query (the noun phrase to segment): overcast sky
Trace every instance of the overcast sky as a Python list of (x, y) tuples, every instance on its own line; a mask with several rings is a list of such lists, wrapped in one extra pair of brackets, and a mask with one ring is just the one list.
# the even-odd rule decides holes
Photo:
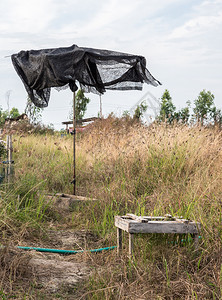
[[(162, 87), (155, 87), (144, 85), (143, 91), (107, 92), (102, 98), (103, 112), (105, 116), (112, 111), (119, 115), (126, 110), (130, 110), (148, 91), (159, 100), (165, 89), (170, 91), (174, 103), (178, 109), (185, 106), (187, 100), (193, 101), (203, 89), (210, 90), (215, 96), (215, 103), (218, 108), (222, 108), (222, 0), (136, 0), (83, 0), (79, 1), (73, 0), (0, 0), (0, 104), (3, 109), (7, 109), (7, 99), (10, 107), (17, 107), (21, 113), (24, 111), (27, 95), (23, 85), (12, 65), (10, 57), (4, 57), (23, 50), (60, 47), (69, 46), (73, 44), (80, 46), (114, 50), (134, 54), (138, 54), (146, 57), (148, 69), (155, 78), (162, 82)], [(53, 91), (51, 97), (48, 108), (44, 109), (43, 120), (45, 124), (53, 123), (57, 129), (61, 128), (61, 122), (68, 120), (72, 97), (70, 89), (62, 92)], [(99, 97), (92, 94), (87, 94), (91, 101), (88, 107), (87, 116), (96, 116), (99, 110)]]

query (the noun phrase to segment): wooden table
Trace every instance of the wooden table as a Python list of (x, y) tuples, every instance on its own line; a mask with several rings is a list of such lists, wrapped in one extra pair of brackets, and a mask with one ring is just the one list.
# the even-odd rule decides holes
[(197, 248), (198, 244), (198, 238), (200, 233), (201, 227), (200, 223), (189, 220), (184, 219), (177, 217), (173, 217), (170, 215), (165, 215), (164, 217), (142, 216), (137, 216), (132, 214), (128, 214), (124, 216), (115, 216), (115, 225), (117, 228), (117, 253), (119, 254), (122, 247), (122, 231), (125, 231), (129, 233), (129, 255), (132, 256), (133, 250), (133, 240), (134, 234), (143, 233), (167, 233), (182, 234), (186, 234), (190, 233), (194, 236), (194, 240), (195, 248)]

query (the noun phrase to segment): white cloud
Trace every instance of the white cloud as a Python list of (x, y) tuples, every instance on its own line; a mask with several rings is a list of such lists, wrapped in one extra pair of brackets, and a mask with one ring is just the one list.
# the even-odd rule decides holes
[(74, 31), (76, 32), (75, 37), (88, 37), (93, 36), (98, 38), (102, 35), (109, 30), (109, 26), (114, 23), (118, 22), (122, 19), (126, 19), (128, 15), (132, 13), (137, 9), (138, 3), (137, 1), (130, 3), (126, 0), (121, 1), (115, 0), (110, 0), (105, 2), (101, 1), (98, 9), (95, 13), (93, 10), (91, 14), (87, 14), (88, 18), (86, 20), (83, 15), (81, 27), (80, 25), (79, 27), (74, 18), (68, 22), (63, 26), (59, 32), (59, 34), (69, 34)]
[[(222, 0), (197, 1), (185, 0), (105, 0), (37, 0), (0, 0), (0, 102), (7, 90), (13, 90), (12, 101), (23, 101), (23, 107), (26, 98), (26, 94), (21, 82), (11, 65), (10, 58), (4, 59), (3, 57), (22, 50), (64, 46), (69, 46), (74, 43), (83, 46), (98, 48), (104, 48), (144, 55), (147, 59), (151, 73), (164, 84), (161, 88), (144, 87), (151, 90), (154, 95), (159, 96), (165, 88), (169, 89), (173, 96), (173, 100), (184, 103), (195, 95), (203, 88), (210, 89), (218, 97), (222, 97), (220, 80), (222, 56), (221, 50), (222, 46), (221, 36), (222, 20)], [(141, 94), (129, 92), (125, 98), (125, 106), (136, 97), (141, 98)], [(53, 100), (62, 97), (62, 93), (53, 93)], [(109, 99), (115, 93), (107, 93), (103, 99)], [(119, 93), (120, 97), (124, 98), (124, 93)]]
[(0, 17), (1, 18), (0, 25), (0, 31), (14, 32), (29, 32), (34, 34), (41, 31), (45, 29), (51, 20), (54, 16), (54, 13), (52, 4), (53, 0), (37, 0), (39, 1), (31, 0), (3, 0), (1, 4), (2, 7), (4, 2), (4, 8), (1, 12)]
[(169, 37), (170, 38), (176, 38), (193, 37), (202, 34), (206, 34), (206, 32), (208, 32), (212, 30), (215, 30), (215, 27), (221, 26), (222, 22), (222, 11), (215, 16), (199, 16), (192, 19), (187, 22), (182, 26), (175, 29), (173, 31)]
[(221, 32), (222, 16), (222, 0), (214, 0), (210, 1), (204, 1), (199, 5), (194, 7), (193, 12), (191, 12), (190, 19), (186, 21), (183, 25), (178, 27), (173, 30), (169, 37), (172, 39), (192, 37), (196, 37), (199, 35), (205, 35), (211, 32), (219, 29)]
[(174, 58), (177, 63), (204, 66), (202, 65), (208, 66), (214, 64), (221, 65), (222, 58), (222, 54), (220, 50), (222, 46), (222, 41), (221, 37), (222, 31), (222, 0), (217, 0), (213, 1), (203, 1), (200, 5), (196, 5), (190, 13), (186, 21), (181, 25), (175, 28), (168, 34), (164, 40), (164, 44), (168, 50), (173, 49)]

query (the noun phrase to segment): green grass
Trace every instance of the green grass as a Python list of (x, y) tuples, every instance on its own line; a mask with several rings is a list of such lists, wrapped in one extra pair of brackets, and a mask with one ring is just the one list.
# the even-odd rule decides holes
[[(91, 260), (96, 267), (89, 279), (82, 287), (85, 299), (221, 299), (221, 249), (222, 219), (221, 215), (222, 177), (221, 165), (222, 133), (214, 128), (189, 128), (185, 126), (177, 126), (155, 125), (148, 128), (138, 125), (130, 127), (120, 120), (118, 122), (110, 118), (95, 125), (90, 132), (78, 136), (77, 147), (77, 194), (98, 199), (98, 201), (81, 206), (76, 206), (69, 216), (61, 217), (59, 226), (65, 226), (74, 229), (90, 230), (100, 238), (101, 247), (116, 244), (116, 230), (114, 224), (114, 216), (129, 213), (141, 215), (164, 215), (168, 213), (199, 221), (203, 225), (199, 251), (194, 251), (193, 244), (189, 236), (163, 235), (138, 235), (135, 239), (134, 261), (127, 258), (127, 234), (124, 238), (124, 249), (121, 257), (117, 258), (115, 252), (91, 256)], [(57, 192), (72, 193), (72, 137), (48, 136), (28, 135), (14, 137), (15, 180), (16, 184), (12, 187), (2, 188), (0, 207), (0, 225), (2, 229), (2, 239), (8, 240), (9, 236), (15, 236), (22, 229), (32, 233), (37, 227), (39, 232), (44, 231), (49, 221), (56, 224), (57, 218), (50, 204), (45, 202), (44, 194)]]

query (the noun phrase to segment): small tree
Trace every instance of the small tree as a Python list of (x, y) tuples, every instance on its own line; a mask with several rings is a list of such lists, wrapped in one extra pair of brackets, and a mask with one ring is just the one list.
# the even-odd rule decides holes
[(188, 101), (185, 103), (188, 105), (177, 112), (175, 112), (174, 117), (177, 121), (183, 123), (183, 124), (188, 123), (190, 116), (190, 109), (191, 103), (192, 102)]
[(18, 109), (14, 107), (13, 107), (10, 112), (9, 114), (9, 118), (13, 118), (11, 119), (18, 117), (20, 114)]
[(5, 124), (5, 120), (8, 118), (15, 118), (19, 116), (20, 114), (17, 108), (13, 107), (9, 113), (8, 110), (4, 111), (3, 110), (0, 106), (0, 127), (1, 127)]
[(214, 95), (209, 91), (206, 92), (205, 89), (204, 90), (200, 92), (198, 97), (194, 102), (195, 106), (193, 110), (197, 121), (199, 123), (203, 126), (204, 122), (210, 116), (212, 109), (213, 104), (214, 106)]
[(166, 122), (172, 123), (175, 117), (175, 112), (176, 108), (173, 103), (169, 91), (166, 89), (164, 93), (161, 98), (161, 100), (160, 113), (158, 117), (157, 116), (158, 121), (163, 122), (168, 121)]
[(0, 107), (0, 127), (2, 127), (4, 125), (5, 121), (5, 120), (8, 116), (8, 111), (3, 111), (2, 107)]
[(0, 142), (0, 158), (2, 158), (6, 156), (7, 151), (3, 141), (1, 139)]
[(30, 123), (34, 124), (38, 124), (40, 122), (42, 115), (42, 113), (43, 109), (35, 106), (31, 100), (29, 99), (31, 98), (27, 98), (27, 102), (25, 110), (25, 114), (27, 115), (30, 122)]
[(210, 114), (214, 122), (214, 126), (215, 125), (220, 127), (222, 123), (222, 113), (221, 109), (218, 109), (214, 106), (211, 110)]
[(140, 103), (136, 108), (134, 112), (133, 118), (134, 120), (138, 120), (138, 122), (141, 118), (144, 112), (146, 112), (146, 111), (148, 107), (148, 106), (145, 101), (144, 101)]
[[(83, 119), (84, 116), (87, 109), (87, 105), (90, 101), (90, 99), (86, 97), (85, 96), (83, 90), (80, 89), (77, 93), (75, 98), (76, 104), (75, 108), (76, 120), (79, 120)], [(73, 108), (72, 111), (70, 113), (70, 117), (72, 120), (73, 116)]]

